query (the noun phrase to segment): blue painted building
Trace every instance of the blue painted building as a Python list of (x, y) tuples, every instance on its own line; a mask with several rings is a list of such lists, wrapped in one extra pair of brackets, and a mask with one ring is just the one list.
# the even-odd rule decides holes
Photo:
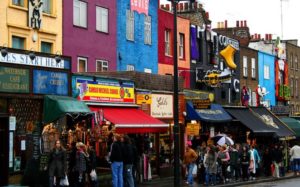
[(143, 0), (144, 3), (140, 4), (132, 5), (130, 4), (131, 0), (118, 0), (117, 3), (117, 70), (120, 71), (132, 70), (140, 72), (145, 72), (157, 74), (158, 70), (158, 12), (158, 1), (148, 0)]
[(264, 97), (264, 102), (265, 100), (268, 104), (268, 106), (274, 106), (276, 105), (275, 94), (275, 56), (274, 56), (270, 54), (259, 51), (258, 54), (258, 61), (259, 81), (259, 85), (266, 88), (266, 93), (267, 93)]

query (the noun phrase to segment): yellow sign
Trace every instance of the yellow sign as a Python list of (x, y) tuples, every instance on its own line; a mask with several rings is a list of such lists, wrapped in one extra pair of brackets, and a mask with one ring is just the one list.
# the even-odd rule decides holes
[(136, 99), (137, 104), (151, 104), (152, 102), (152, 98), (151, 94), (137, 94)]
[(187, 135), (199, 135), (199, 132), (201, 128), (200, 127), (200, 123), (193, 124), (191, 123), (187, 123), (186, 132)]

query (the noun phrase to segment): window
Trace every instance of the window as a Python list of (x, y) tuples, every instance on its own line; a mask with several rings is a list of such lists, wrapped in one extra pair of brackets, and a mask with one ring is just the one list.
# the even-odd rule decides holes
[(298, 92), (299, 94), (298, 89), (298, 79), (295, 79), (295, 87), (294, 85), (295, 91), (295, 97), (298, 97)]
[(43, 0), (43, 6), (42, 4), (43, 8), (43, 12), (48, 14), (52, 14), (51, 13), (52, 6), (51, 8), (52, 5), (52, 1), (51, 3), (52, 0)]
[(294, 58), (295, 66), (295, 68), (297, 71), (299, 67), (298, 62), (298, 56), (296, 54)]
[(87, 58), (85, 58), (79, 57), (77, 63), (78, 61), (78, 67), (77, 65), (78, 72), (87, 72)]
[(96, 7), (96, 30), (102, 32), (108, 33), (108, 9), (106, 8), (100, 7)]
[(134, 65), (127, 65), (127, 71), (134, 71), (135, 68)]
[(12, 48), (21, 49), (25, 49), (25, 38), (14, 36), (12, 36)]
[(289, 58), (290, 62), (290, 67), (293, 68), (294, 68), (293, 58), (293, 54), (291, 52), (290, 56), (290, 60)]
[(151, 36), (151, 16), (145, 16), (144, 27), (144, 35), (145, 33), (144, 38), (145, 36), (144, 40), (145, 44), (147, 44), (151, 45), (152, 42), (151, 39), (152, 41)]
[(270, 67), (266, 65), (264, 65), (264, 79), (270, 79)]
[(144, 72), (147, 73), (152, 73), (152, 70), (148, 68), (144, 68)]
[(165, 55), (171, 56), (170, 41), (170, 30), (165, 30)]
[(294, 80), (295, 79), (291, 78), (290, 83), (290, 94), (292, 98), (294, 95)]
[(108, 61), (102, 60), (96, 60), (96, 71), (99, 72), (108, 71)]
[(185, 38), (184, 34), (180, 33), (179, 36), (179, 58), (183, 59), (184, 57), (184, 42)]
[(72, 1), (74, 2), (73, 9), (74, 9), (73, 12), (73, 24), (77, 26), (84, 27), (86, 28), (87, 26), (87, 3), (82, 1), (76, 0)]
[(127, 10), (126, 13), (126, 39), (129, 40), (134, 41), (134, 12), (130, 10)]
[(248, 76), (248, 70), (247, 57), (245, 56), (243, 56), (243, 76), (246, 77)]
[(52, 43), (46, 42), (41, 42), (41, 52), (48, 53), (52, 53)]
[(24, 7), (24, 0), (12, 0), (12, 3), (13, 5), (22, 6)]
[(256, 62), (255, 58), (251, 58), (251, 76), (252, 78), (256, 78)]

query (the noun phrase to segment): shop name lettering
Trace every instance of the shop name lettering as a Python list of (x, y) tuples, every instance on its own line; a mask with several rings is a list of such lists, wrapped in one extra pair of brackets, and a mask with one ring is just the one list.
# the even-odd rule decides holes
[(110, 94), (119, 94), (119, 89), (113, 88), (103, 88), (93, 87), (89, 86), (89, 92), (91, 93), (95, 93)]
[(12, 53), (8, 53), (4, 58), (1, 54), (0, 57), (0, 61), (2, 62), (18, 64), (35, 66), (50, 67), (54, 68), (58, 68), (62, 69), (64, 68), (64, 64), (63, 60), (59, 63), (56, 62), (54, 58), (52, 58), (36, 56), (34, 60), (31, 60), (29, 56), (27, 55)]
[(196, 110), (198, 113), (207, 114), (215, 115), (216, 114), (222, 114), (222, 111), (220, 110)]
[(26, 70), (18, 69), (7, 68), (3, 68), (1, 72), (0, 70), (0, 78), (1, 76), (2, 75), (8, 75), (9, 77), (9, 82), (5, 81), (3, 83), (1, 79), (0, 81), (0, 88), (4, 90), (28, 90), (29, 88), (28, 82), (23, 84), (22, 85), (21, 80), (22, 82), (24, 77), (21, 76), (25, 76), (29, 73), (26, 72)]
[(172, 112), (152, 112), (152, 116), (158, 116), (163, 117), (167, 116), (168, 117), (172, 116)]
[(160, 108), (164, 106), (167, 106), (168, 105), (167, 98), (159, 97), (156, 99), (157, 105), (157, 107)]
[[(49, 85), (57, 86), (61, 86), (65, 84), (64, 80), (61, 79), (63, 79), (63, 75), (58, 73), (52, 73), (50, 74), (50, 78), (51, 78), (49, 82), (51, 84)], [(45, 82), (42, 80), (47, 80), (48, 78), (48, 76), (46, 75), (42, 76), (39, 76), (39, 81)], [(44, 85), (41, 86), (41, 88), (45, 89), (46, 87), (45, 83)]]

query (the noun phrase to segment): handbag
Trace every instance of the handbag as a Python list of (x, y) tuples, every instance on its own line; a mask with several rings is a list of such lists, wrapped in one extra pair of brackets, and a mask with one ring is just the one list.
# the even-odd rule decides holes
[(92, 181), (96, 181), (97, 179), (97, 175), (95, 169), (93, 169), (90, 174), (91, 179)]
[(65, 175), (65, 177), (60, 180), (60, 185), (63, 186), (69, 186), (69, 183), (67, 175)]

